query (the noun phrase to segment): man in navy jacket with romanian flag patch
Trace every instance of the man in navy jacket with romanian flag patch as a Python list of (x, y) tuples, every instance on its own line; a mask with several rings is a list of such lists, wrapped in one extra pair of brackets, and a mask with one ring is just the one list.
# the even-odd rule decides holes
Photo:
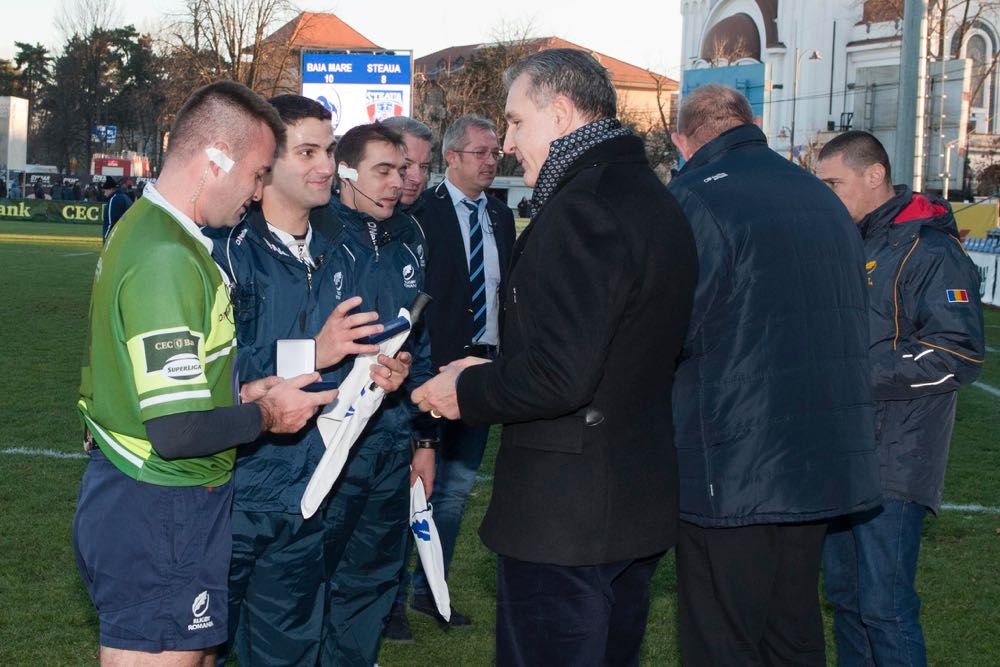
[(983, 319), (978, 271), (963, 249), (949, 204), (943, 200), (892, 184), (888, 157), (881, 143), (869, 133), (852, 130), (833, 139), (821, 152), (816, 174), (840, 197), (857, 225), (865, 245), (870, 302), (871, 378), (877, 411), (875, 428), (884, 502), (880, 507), (833, 521), (823, 550), (827, 598), (835, 605), (835, 633), (839, 664), (926, 665), (927, 659), (919, 618), (920, 601), (914, 587), (922, 522), (927, 511), (939, 511), (959, 387), (976, 379), (984, 359)]

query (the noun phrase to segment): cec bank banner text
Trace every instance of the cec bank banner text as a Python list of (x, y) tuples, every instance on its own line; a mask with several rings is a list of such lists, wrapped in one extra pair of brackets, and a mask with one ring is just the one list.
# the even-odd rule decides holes
[(22, 199), (15, 200), (7, 199), (0, 199), (0, 219), (25, 221), (46, 222), (88, 223), (97, 224), (102, 223), (105, 203), (99, 202), (66, 201), (50, 200)]

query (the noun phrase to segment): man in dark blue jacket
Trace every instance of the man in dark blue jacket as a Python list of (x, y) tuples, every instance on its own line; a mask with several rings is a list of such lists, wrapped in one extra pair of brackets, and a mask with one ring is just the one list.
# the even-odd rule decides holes
[(691, 321), (679, 362), (673, 396), (680, 483), (681, 526), (677, 551), (680, 644), (686, 665), (796, 664), (825, 666), (824, 639), (817, 588), (826, 519), (875, 506), (880, 498), (872, 428), (873, 407), (868, 379), (867, 309), (863, 249), (844, 207), (815, 177), (770, 150), (746, 99), (733, 89), (708, 84), (685, 96), (673, 140), (688, 162), (668, 186), (680, 202), (695, 234), (699, 272)]
[[(432, 368), (439, 368), (468, 355), (496, 360), (499, 340), (500, 300), (515, 238), (513, 215), (505, 203), (485, 192), (494, 180), (501, 153), (494, 122), (470, 113), (457, 119), (444, 133), (441, 151), (449, 166), (444, 181), (420, 195), (418, 216), (428, 239), (429, 253), (426, 290), (434, 299), (425, 312), (432, 347)], [(490, 426), (470, 426), (456, 419), (442, 422), (434, 497), (434, 517), (441, 541), (446, 577), (452, 560), (466, 500), (472, 490), (486, 447)], [(412, 609), (432, 616), (442, 623), (420, 564), (414, 571)], [(411, 639), (404, 611), (408, 580), (405, 576), (387, 631), (387, 638), (398, 640)], [(472, 620), (452, 608), (448, 626), (470, 625)]]
[(926, 665), (926, 652), (919, 617), (920, 600), (914, 586), (923, 520), (927, 510), (939, 511), (959, 387), (977, 378), (984, 359), (983, 320), (978, 271), (961, 244), (955, 220), (946, 201), (892, 184), (888, 155), (879, 141), (868, 132), (851, 131), (834, 138), (822, 149), (816, 174), (842, 199), (864, 240), (870, 298), (871, 381), (876, 401), (876, 435), (884, 500), (881, 507), (833, 521), (824, 546), (824, 579), (827, 596), (835, 607), (835, 633), (839, 664)]
[[(341, 381), (351, 369), (351, 354), (377, 352), (377, 346), (354, 343), (360, 337), (381, 331), (376, 311), (350, 314), (359, 306), (375, 308), (378, 301), (376, 286), (344, 243), (342, 221), (328, 204), (332, 187), (334, 142), (329, 111), (310, 99), (285, 94), (270, 100), (287, 126), (287, 137), (264, 184), (261, 206), (252, 208), (243, 222), (215, 244), (214, 257), (230, 276), (240, 352), (238, 360), (241, 382), (275, 374), (275, 340), (316, 338), (316, 365), (327, 381)], [(327, 535), (327, 520), (321, 512), (306, 521), (299, 510), (303, 492), (326, 447), (315, 422), (292, 436), (266, 435), (239, 450), (234, 476), (233, 547), (229, 581), (231, 650), (242, 665), (319, 665), (321, 642), (329, 602), (330, 542), (350, 540), (350, 534)], [(388, 393), (398, 388), (407, 373), (408, 351), (395, 360), (381, 356), (372, 376)], [(357, 447), (363, 450), (387, 420), (397, 431), (398, 415), (386, 415), (389, 406), (400, 402), (389, 394)], [(395, 522), (405, 525), (408, 506), (405, 500), (393, 508)], [(354, 496), (355, 486), (341, 485), (330, 497)], [(397, 448), (409, 452), (408, 431)], [(345, 476), (356, 468), (356, 456), (347, 465)], [(359, 553), (356, 557), (377, 559), (380, 555)], [(433, 470), (433, 455), (423, 466)]]
[(123, 191), (118, 182), (113, 177), (108, 176), (102, 185), (103, 194), (106, 199), (106, 203), (104, 211), (102, 234), (102, 238), (106, 239), (112, 228), (124, 214), (134, 201)]
[[(381, 634), (397, 592), (404, 565), (410, 486), (419, 474), (430, 497), (437, 435), (433, 420), (419, 415), (405, 394), (387, 395), (377, 416), (368, 425), (346, 466), (326, 510), (326, 554), (330, 577), (328, 584), (328, 613), (322, 657), (323, 665), (367, 667), (374, 663)], [(426, 242), (417, 222), (397, 210), (406, 171), (404, 139), (396, 132), (377, 123), (352, 128), (340, 140), (336, 149), (338, 196), (330, 205), (344, 224), (340, 241), (352, 260), (352, 278), (367, 307), (378, 310), (380, 322), (395, 318), (401, 307), (410, 307), (417, 293), (424, 288)], [(426, 329), (418, 324), (408, 344), (414, 360), (409, 379), (413, 386), (431, 377), (430, 348)], [(415, 452), (411, 448), (411, 434), (415, 431)]]

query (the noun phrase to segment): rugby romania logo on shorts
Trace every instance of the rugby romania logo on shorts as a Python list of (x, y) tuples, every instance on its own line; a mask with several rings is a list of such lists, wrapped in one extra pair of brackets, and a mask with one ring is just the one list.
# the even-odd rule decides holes
[(949, 289), (947, 292), (947, 298), (949, 303), (968, 303), (969, 301), (967, 290), (961, 289)]
[(207, 590), (198, 594), (195, 598), (191, 608), (193, 616), (192, 623), (188, 625), (188, 631), (192, 631), (214, 627), (214, 623), (211, 617), (207, 615), (210, 602), (210, 596)]

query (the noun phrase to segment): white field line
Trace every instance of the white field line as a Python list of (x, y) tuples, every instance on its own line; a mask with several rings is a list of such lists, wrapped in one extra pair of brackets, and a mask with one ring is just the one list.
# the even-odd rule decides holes
[(973, 383), (973, 387), (974, 386), (995, 396), (1000, 398), (1000, 390), (990, 385), (978, 381)]
[(0, 449), (0, 454), (7, 454), (33, 456), (61, 459), (85, 459), (89, 458), (85, 453), (79, 452), (67, 452), (50, 449), (40, 449), (24, 447), (10, 447), (12, 448)]
[(996, 353), (1000, 352), (1000, 349), (991, 347), (990, 346), (986, 346), (985, 350), (989, 353)]
[(968, 513), (1000, 514), (1000, 507), (985, 506), (978, 504), (963, 504), (944, 503), (940, 506), (944, 510)]
[(63, 257), (71, 257), (86, 256), (96, 254), (98, 253), (92, 251), (90, 252), (63, 253)]
[[(85, 453), (77, 453), (65, 452), (49, 449), (39, 449), (23, 447), (13, 447), (0, 450), (0, 454), (6, 454), (32, 456), (69, 460), (81, 460), (89, 458)], [(940, 506), (943, 510), (970, 513), (1000, 514), (1000, 507), (986, 506), (977, 503), (967, 504), (944, 503)], [(478, 482), (491, 482), (494, 476), (480, 473), (476, 476)], [(989, 387), (990, 390), (997, 391), (1000, 396), (1000, 391)]]

